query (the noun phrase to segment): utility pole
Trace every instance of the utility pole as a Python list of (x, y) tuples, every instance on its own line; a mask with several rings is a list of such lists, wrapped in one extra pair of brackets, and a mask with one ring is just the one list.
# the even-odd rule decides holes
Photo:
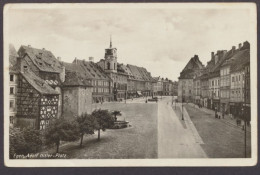
[(247, 145), (246, 142), (247, 138), (246, 140), (246, 127), (247, 123), (246, 120), (245, 109), (244, 109), (246, 106), (246, 85), (245, 81), (246, 77), (246, 72), (245, 70), (244, 77), (244, 108), (242, 105), (242, 114), (244, 118), (245, 133), (244, 134), (244, 140), (245, 144), (244, 142), (245, 146), (245, 159), (247, 157), (246, 150)]

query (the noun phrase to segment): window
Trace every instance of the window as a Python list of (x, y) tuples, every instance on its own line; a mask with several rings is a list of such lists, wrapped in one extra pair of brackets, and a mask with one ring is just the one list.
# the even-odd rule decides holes
[(10, 94), (14, 94), (14, 87), (10, 87)]
[(29, 93), (29, 97), (32, 98), (33, 97), (33, 93)]
[(15, 101), (14, 100), (10, 100), (10, 109), (14, 109), (15, 105)]
[(10, 124), (14, 124), (14, 116), (10, 116)]
[(33, 108), (31, 107), (29, 107), (28, 110), (29, 113), (32, 113), (33, 112)]
[(13, 82), (14, 80), (14, 75), (12, 73), (10, 76), (10, 81)]
[(233, 83), (235, 79), (233, 78), (235, 77), (232, 77), (232, 81)]

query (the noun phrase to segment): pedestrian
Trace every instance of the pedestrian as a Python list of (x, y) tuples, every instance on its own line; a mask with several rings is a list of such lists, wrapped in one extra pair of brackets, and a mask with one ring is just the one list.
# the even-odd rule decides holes
[(222, 114), (222, 118), (224, 119), (224, 111)]

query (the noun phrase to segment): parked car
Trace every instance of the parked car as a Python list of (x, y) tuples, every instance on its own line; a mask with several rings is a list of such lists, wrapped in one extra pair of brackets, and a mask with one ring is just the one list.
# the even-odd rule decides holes
[(156, 101), (157, 103), (158, 99), (159, 98), (150, 98), (152, 99), (148, 99), (148, 101)]

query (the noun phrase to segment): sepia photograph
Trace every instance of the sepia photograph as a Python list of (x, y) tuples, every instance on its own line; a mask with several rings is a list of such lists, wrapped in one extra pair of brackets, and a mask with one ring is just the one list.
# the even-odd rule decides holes
[(4, 118), (4, 151), (5, 165), (9, 167), (41, 167), (84, 166), (88, 167), (105, 166), (111, 167), (118, 166), (254, 166), (257, 162), (257, 38), (256, 4), (252, 3), (110, 3), (57, 4), (53, 3), (40, 4), (34, 3), (20, 4), (5, 4), (4, 9)]

